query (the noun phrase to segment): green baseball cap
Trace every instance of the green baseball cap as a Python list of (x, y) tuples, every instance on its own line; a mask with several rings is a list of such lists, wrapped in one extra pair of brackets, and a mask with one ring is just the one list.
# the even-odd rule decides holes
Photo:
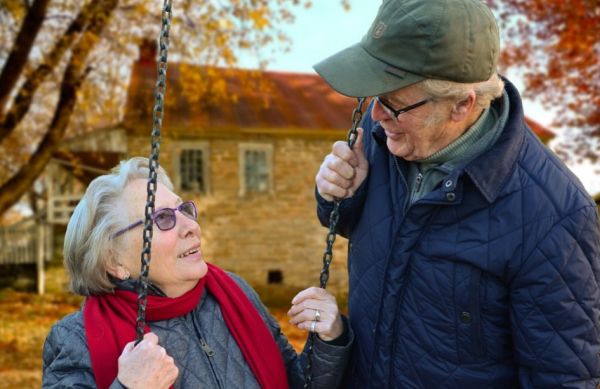
[(427, 78), (469, 83), (487, 81), (496, 70), (499, 53), (499, 32), (494, 16), (486, 5), (476, 0), (384, 0), (370, 29), (360, 42), (341, 51), (313, 66), (316, 72), (339, 93), (354, 97), (376, 96), (408, 86)]

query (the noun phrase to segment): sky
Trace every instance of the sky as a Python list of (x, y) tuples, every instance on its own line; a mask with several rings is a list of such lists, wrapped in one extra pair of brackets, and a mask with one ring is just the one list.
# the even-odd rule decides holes
[[(311, 8), (297, 7), (293, 9), (296, 19), (294, 23), (283, 27), (284, 32), (292, 39), (291, 51), (284, 53), (280, 52), (273, 56), (267, 68), (269, 70), (309, 73), (315, 73), (311, 66), (327, 57), (347, 47), (359, 42), (370, 26), (377, 13), (379, 2), (374, 0), (351, 0), (351, 11), (345, 11), (342, 7), (339, 0), (314, 0)], [(573, 165), (569, 166), (581, 180), (586, 188), (592, 195), (600, 192), (600, 175), (593, 173), (593, 166), (588, 165)], [(523, 100), (524, 109), (527, 116), (552, 129), (550, 125), (553, 119), (552, 113), (537, 103), (529, 100)], [(507, 76), (519, 90), (523, 91), (523, 82), (515, 75), (508, 72)], [(256, 67), (256, 61), (249, 57), (243, 57), (240, 66), (252, 68)]]

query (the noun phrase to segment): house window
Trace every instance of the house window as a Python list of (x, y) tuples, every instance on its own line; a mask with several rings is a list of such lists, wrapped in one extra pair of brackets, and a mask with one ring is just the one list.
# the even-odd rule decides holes
[(187, 150), (182, 150), (180, 154), (180, 170), (179, 174), (181, 175), (181, 190), (186, 191), (205, 192), (206, 185), (205, 184), (205, 178), (203, 172), (203, 168), (204, 164), (203, 159), (203, 150), (189, 149)]
[(283, 274), (281, 270), (268, 270), (267, 277), (267, 283), (270, 284), (281, 284), (283, 281)]
[(263, 144), (240, 144), (240, 194), (243, 195), (251, 193), (270, 193), (272, 190), (272, 146)]
[(208, 165), (208, 145), (203, 142), (183, 142), (179, 144), (179, 152), (175, 154), (174, 166), (175, 178), (175, 185), (178, 190), (184, 192), (192, 192), (205, 194), (209, 192)]

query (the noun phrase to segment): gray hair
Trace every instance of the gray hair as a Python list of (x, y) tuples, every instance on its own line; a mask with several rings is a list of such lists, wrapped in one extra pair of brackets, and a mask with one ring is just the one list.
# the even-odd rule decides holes
[[(115, 259), (115, 249), (110, 238), (112, 234), (124, 227), (128, 221), (123, 218), (119, 205), (125, 186), (135, 179), (147, 179), (149, 175), (149, 162), (147, 158), (135, 157), (128, 160), (123, 161), (108, 174), (97, 177), (91, 182), (82, 198), (76, 207), (67, 227), (64, 243), (64, 263), (70, 277), (70, 288), (73, 293), (85, 296), (113, 292), (114, 286), (110, 280), (105, 266)], [(160, 166), (157, 172), (157, 181), (173, 191), (173, 186), (164, 169)]]
[(472, 89), (476, 95), (476, 109), (483, 109), (488, 108), (493, 100), (501, 96), (504, 88), (504, 83), (495, 71), (488, 80), (477, 83), (459, 83), (445, 80), (427, 79), (419, 83), (419, 86), (429, 95), (435, 99), (446, 100), (457, 102), (465, 100)]

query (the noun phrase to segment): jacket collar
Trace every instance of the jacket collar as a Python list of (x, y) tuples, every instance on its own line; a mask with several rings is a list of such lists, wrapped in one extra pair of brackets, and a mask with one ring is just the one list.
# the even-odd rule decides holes
[[(473, 160), (466, 166), (464, 170), (489, 203), (493, 202), (498, 196), (502, 188), (512, 173), (517, 162), (520, 151), (525, 138), (523, 109), (521, 99), (517, 90), (507, 79), (503, 78), (505, 85), (505, 89), (509, 98), (509, 115), (501, 135), (494, 146), (489, 150)], [(493, 104), (501, 104), (503, 100), (497, 99)], [(490, 169), (493, 169), (493, 174), (490, 174)]]

